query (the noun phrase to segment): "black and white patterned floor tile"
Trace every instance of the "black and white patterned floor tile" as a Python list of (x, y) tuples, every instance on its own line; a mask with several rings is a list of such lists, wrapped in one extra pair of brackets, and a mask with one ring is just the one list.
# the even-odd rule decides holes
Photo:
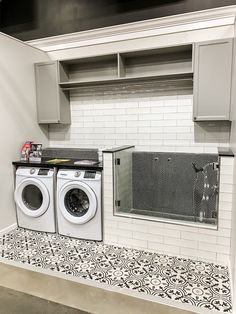
[(0, 237), (0, 247), (1, 257), (10, 260), (79, 277), (119, 287), (133, 290), (138, 292), (169, 299), (211, 310), (216, 310), (226, 313), (231, 313), (232, 309), (231, 305), (230, 284), (228, 271), (228, 267), (205, 262), (152, 253), (144, 251), (119, 247), (111, 245), (106, 245), (100, 242), (80, 240), (62, 236), (55, 234), (51, 234), (26, 230), (21, 228), (18, 228)]

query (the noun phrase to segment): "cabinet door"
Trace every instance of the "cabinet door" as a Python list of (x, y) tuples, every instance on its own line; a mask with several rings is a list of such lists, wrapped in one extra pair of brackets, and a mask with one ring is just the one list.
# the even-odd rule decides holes
[(38, 123), (58, 123), (60, 120), (60, 116), (59, 99), (57, 81), (57, 62), (48, 62), (46, 63), (40, 63), (35, 65), (36, 77), (37, 100), (38, 116)]
[(233, 47), (231, 38), (230, 39), (222, 40), (199, 43), (195, 44), (194, 61), (194, 98), (193, 117), (194, 121), (221, 120), (230, 120), (231, 86), (232, 62), (232, 51)]

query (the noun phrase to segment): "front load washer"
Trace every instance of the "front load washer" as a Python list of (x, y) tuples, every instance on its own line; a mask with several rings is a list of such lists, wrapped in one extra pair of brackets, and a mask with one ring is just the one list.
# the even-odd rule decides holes
[(16, 172), (16, 181), (14, 197), (15, 197), (18, 226), (29, 229), (38, 231), (51, 232), (55, 232), (56, 228), (54, 208), (54, 170), (52, 169), (41, 168), (23, 167), (19, 167)]
[(59, 234), (84, 239), (102, 241), (102, 217), (101, 194), (101, 172), (90, 170), (71, 170), (68, 169), (64, 170), (62, 169), (58, 171), (57, 178), (57, 210), (58, 230)]

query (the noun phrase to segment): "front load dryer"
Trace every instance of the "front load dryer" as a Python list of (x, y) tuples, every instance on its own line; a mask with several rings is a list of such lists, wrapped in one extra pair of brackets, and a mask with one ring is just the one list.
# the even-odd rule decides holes
[(37, 231), (50, 232), (55, 232), (56, 228), (54, 208), (54, 170), (52, 169), (41, 168), (23, 167), (19, 167), (16, 172), (16, 180), (14, 198), (15, 197), (18, 226), (21, 227)]
[(57, 180), (57, 216), (58, 230), (59, 234), (84, 239), (102, 241), (102, 218), (101, 195), (101, 172), (90, 170), (64, 170), (62, 169), (58, 171)]

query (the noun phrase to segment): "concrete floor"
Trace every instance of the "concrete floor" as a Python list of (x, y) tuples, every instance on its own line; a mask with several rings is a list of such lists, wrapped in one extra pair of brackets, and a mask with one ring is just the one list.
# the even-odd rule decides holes
[(8, 288), (0, 287), (0, 314), (28, 314), (26, 313), (35, 314), (53, 314), (57, 313), (64, 314), (88, 314), (90, 313), (82, 311), (75, 309), (53, 302), (23, 293)]
[[(56, 303), (45, 306), (45, 309), (51, 310), (53, 307), (57, 307), (60, 304), (71, 308), (67, 308), (68, 312), (59, 312), (54, 309), (54, 313), (74, 313), (80, 314), (85, 313), (83, 311), (94, 314), (152, 314), (192, 314), (197, 312), (191, 311), (191, 312), (150, 301), (137, 298), (132, 296), (126, 295), (116, 292), (109, 291), (99, 288), (71, 281), (29, 270), (1, 263), (0, 264), (0, 286), (15, 290), (13, 296), (16, 292), (15, 291), (21, 292)], [(28, 313), (33, 314), (48, 314), (52, 312), (35, 312), (31, 311), (17, 312), (10, 312), (15, 308), (9, 307), (8, 313), (7, 304), (10, 299), (9, 295), (3, 295), (3, 300), (6, 307), (4, 312), (0, 312), (2, 314)], [(17, 302), (21, 303), (22, 297), (16, 297)], [(37, 300), (36, 304), (40, 307), (42, 300)], [(22, 307), (27, 306), (27, 304), (22, 301)], [(73, 312), (74, 309), (78, 309), (77, 311)], [(7, 294), (11, 293), (6, 290)], [(12, 304), (8, 306), (13, 306)]]

